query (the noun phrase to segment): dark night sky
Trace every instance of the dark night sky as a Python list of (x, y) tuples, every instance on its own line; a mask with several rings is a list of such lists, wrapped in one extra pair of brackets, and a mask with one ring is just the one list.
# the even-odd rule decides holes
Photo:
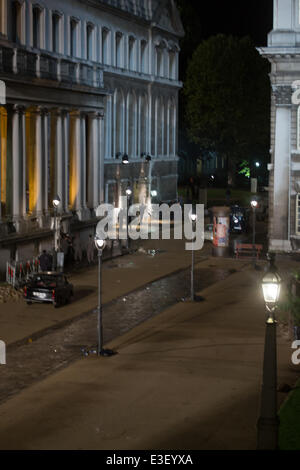
[(267, 33), (272, 30), (273, 16), (273, 0), (177, 0), (181, 13), (183, 23), (186, 33), (186, 37), (181, 43), (182, 50), (181, 57), (181, 75), (184, 75), (184, 70), (188, 60), (191, 56), (193, 51), (202, 40), (219, 33), (228, 34), (240, 37), (246, 36), (250, 36), (256, 46), (267, 46)]

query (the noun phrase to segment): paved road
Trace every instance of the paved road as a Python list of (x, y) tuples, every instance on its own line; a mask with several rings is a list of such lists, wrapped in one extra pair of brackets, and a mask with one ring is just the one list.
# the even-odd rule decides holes
[[(31, 343), (9, 346), (7, 365), (1, 369), (0, 374), (1, 379), (0, 390), (0, 403), (35, 382), (68, 365), (82, 356), (82, 348), (95, 348), (97, 341), (97, 320), (95, 310), (80, 317), (63, 326), (58, 325), (46, 330), (44, 334), (40, 333), (38, 338)], [(184, 298), (188, 297), (190, 292), (190, 273), (187, 269), (151, 283), (129, 294), (118, 298), (105, 305), (103, 309), (104, 341), (108, 342), (132, 329), (137, 325), (154, 316)], [(195, 290), (199, 291), (229, 276), (232, 271), (225, 269), (214, 269), (202, 268), (195, 270)]]

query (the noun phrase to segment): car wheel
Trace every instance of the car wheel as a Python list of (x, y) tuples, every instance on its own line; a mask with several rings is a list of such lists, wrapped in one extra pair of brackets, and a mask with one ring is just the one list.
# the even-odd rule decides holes
[(27, 301), (26, 303), (28, 306), (32, 305), (32, 302), (31, 301)]

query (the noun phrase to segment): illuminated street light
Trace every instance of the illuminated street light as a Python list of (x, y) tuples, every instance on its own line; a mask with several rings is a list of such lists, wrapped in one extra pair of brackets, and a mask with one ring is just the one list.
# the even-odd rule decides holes
[(60, 243), (60, 234), (58, 233), (57, 222), (57, 210), (60, 205), (61, 201), (60, 197), (57, 195), (53, 198), (52, 202), (54, 210), (54, 251), (52, 263), (52, 270), (55, 271), (57, 267), (57, 253), (59, 249)]
[[(196, 301), (201, 301), (205, 299), (201, 296), (196, 296), (194, 290), (194, 248), (192, 248), (191, 272), (191, 295), (190, 297), (191, 301), (195, 302)], [(188, 214), (189, 219), (192, 224), (192, 230), (194, 234), (196, 231), (196, 227), (197, 215), (193, 209)]]
[(281, 285), (281, 280), (274, 262), (275, 261), (274, 254), (268, 254), (269, 266), (267, 271), (262, 280), (262, 287), (266, 309), (268, 313), (268, 317), (266, 323), (264, 357), (263, 370), (263, 379), (261, 397), (261, 404), (260, 415), (257, 425), (258, 432), (257, 447), (260, 450), (274, 450), (278, 448), (278, 437), (279, 421), (277, 413), (277, 368), (276, 335), (276, 324), (275, 313), (280, 295)]
[(130, 200), (132, 193), (132, 191), (130, 187), (127, 187), (126, 191), (127, 199), (127, 203), (126, 220), (126, 230), (127, 234), (126, 239), (126, 250), (129, 251), (129, 212)]
[(129, 162), (128, 155), (126, 154), (124, 154), (122, 158), (122, 164), (126, 165), (130, 163)]
[(253, 220), (252, 218), (253, 221), (252, 226), (253, 224), (252, 239), (252, 244), (253, 252), (252, 257), (253, 267), (256, 268), (256, 248), (255, 244), (256, 232), (256, 209), (258, 206), (258, 201), (254, 198), (253, 198), (250, 203), (252, 208)]
[(102, 300), (101, 296), (102, 292), (101, 293), (102, 271), (102, 255), (104, 248), (105, 250), (106, 243), (105, 239), (96, 234), (94, 238), (95, 245), (97, 249), (98, 253), (98, 303), (97, 310), (98, 316), (97, 314), (98, 320), (98, 341), (97, 352), (98, 356), (105, 356), (105, 357), (113, 355), (114, 351), (107, 349), (103, 349), (103, 336), (102, 313)]
[(157, 190), (151, 190), (151, 197), (157, 197)]

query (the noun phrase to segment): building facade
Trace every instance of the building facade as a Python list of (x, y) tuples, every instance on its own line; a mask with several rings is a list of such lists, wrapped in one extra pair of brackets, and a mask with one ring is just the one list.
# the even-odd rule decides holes
[[(177, 197), (177, 134), (178, 92), (182, 86), (178, 79), (179, 40), (183, 33), (182, 24), (173, 0), (65, 0), (0, 0), (0, 78), (7, 90), (0, 106), (1, 156), (0, 271), (6, 259), (25, 260), (52, 246), (53, 209), (52, 200), (57, 194), (61, 201), (58, 211), (64, 232), (79, 232), (83, 243), (97, 224), (96, 209), (101, 202), (115, 203), (116, 208), (128, 185), (133, 187), (133, 202), (146, 202), (152, 188), (157, 190), (159, 201), (170, 201)], [(129, 164), (123, 165), (124, 155)]]
[(274, 0), (274, 24), (273, 29), (268, 36), (268, 47), (258, 49), (262, 55), (271, 62), (271, 71), (270, 75), (272, 91), (271, 118), (271, 144), (270, 148), (271, 162), (268, 167), (269, 171), (269, 248), (274, 251), (295, 252), (300, 252), (300, 98), (300, 0)]

